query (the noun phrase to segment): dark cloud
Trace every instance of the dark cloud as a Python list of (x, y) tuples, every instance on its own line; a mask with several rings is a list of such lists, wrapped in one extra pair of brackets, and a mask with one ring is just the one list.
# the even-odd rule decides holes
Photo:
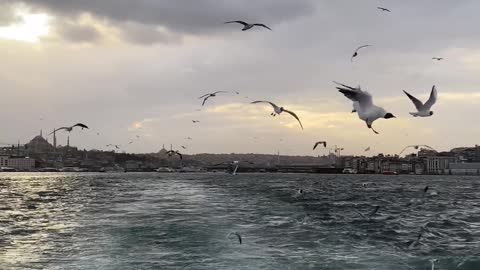
[(150, 43), (156, 41), (167, 41), (171, 39), (164, 33), (153, 33), (150, 37), (141, 31), (153, 30), (160, 26), (165, 28), (168, 32), (180, 35), (184, 34), (203, 35), (228, 30), (222, 22), (235, 19), (241, 19), (249, 21), (262, 22), (271, 25), (291, 20), (312, 13), (316, 4), (314, 0), (273, 0), (255, 1), (227, 0), (222, 1), (212, 0), (115, 0), (22, 0), (22, 2), (33, 8), (49, 12), (61, 17), (76, 17), (82, 14), (89, 14), (96, 18), (106, 21), (122, 30), (125, 23), (134, 23), (135, 26), (127, 25), (127, 27), (138, 29), (124, 34), (133, 41), (138, 40), (143, 43)]
[(55, 27), (58, 34), (65, 40), (71, 42), (94, 42), (100, 39), (100, 34), (96, 28), (92, 26), (88, 25), (83, 25), (74, 23), (66, 22), (61, 23), (57, 23)]
[(165, 43), (177, 42), (180, 41), (180, 37), (178, 35), (170, 33), (168, 31), (160, 29), (154, 27), (150, 27), (143, 24), (133, 23), (127, 23), (122, 26), (122, 35), (125, 40), (135, 43), (138, 43), (148, 45), (158, 43), (158, 42)]

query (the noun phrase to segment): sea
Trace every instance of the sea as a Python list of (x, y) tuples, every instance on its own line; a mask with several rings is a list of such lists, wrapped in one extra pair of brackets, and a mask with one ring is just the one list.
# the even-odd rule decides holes
[(12, 270), (23, 269), (71, 270), (176, 269), (234, 270), (239, 269), (293, 269), (360, 270), (435, 269), (480, 270), (480, 178), (463, 176), (369, 175), (345, 175), (248, 173), (233, 175), (221, 173), (0, 173), (0, 269)]

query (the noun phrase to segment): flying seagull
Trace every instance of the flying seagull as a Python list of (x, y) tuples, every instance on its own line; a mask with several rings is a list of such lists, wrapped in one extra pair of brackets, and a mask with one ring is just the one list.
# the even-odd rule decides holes
[(413, 149), (417, 150), (421, 147), (424, 147), (436, 152), (438, 152), (435, 149), (427, 145), (408, 145), (410, 146), (406, 146), (398, 155), (400, 156), (406, 149), (411, 148), (415, 148)]
[(231, 237), (229, 236), (232, 235), (232, 234), (236, 236), (239, 242), (239, 244), (242, 244), (242, 239), (241, 235), (237, 232), (233, 232), (229, 233), (227, 237)]
[(378, 7), (376, 8), (384, 12), (391, 12), (389, 9), (381, 7)]
[(254, 26), (258, 26), (266, 28), (270, 30), (273, 30), (264, 24), (257, 23), (251, 24), (247, 23), (243, 21), (237, 20), (239, 21), (233, 21), (225, 22), (225, 24), (234, 23), (238, 23), (243, 25), (245, 27), (241, 30), (244, 31), (248, 30), (250, 29), (254, 27)]
[(370, 147), (368, 147), (363, 151), (365, 152), (370, 151)]
[(188, 149), (184, 146), (180, 146), (184, 149)]
[(432, 57), (432, 60), (435, 60), (440, 61), (444, 59), (443, 57)]
[(188, 140), (192, 140), (192, 138), (191, 137), (187, 137), (184, 139)]
[(325, 141), (320, 141), (316, 142), (313, 148), (314, 151), (319, 144), (323, 144), (324, 148), (325, 147), (327, 146), (327, 142)]
[(418, 235), (416, 240), (415, 241), (411, 241), (410, 246), (409, 244), (409, 249), (413, 248), (414, 247), (418, 244), (419, 244), (420, 241), (422, 237), (423, 233), (421, 231)]
[(173, 155), (178, 155), (182, 161), (183, 159), (183, 157), (181, 153), (177, 150), (177, 151), (170, 150), (165, 153), (170, 157)]
[(411, 115), (415, 117), (428, 117), (433, 115), (433, 111), (431, 111), (431, 107), (434, 105), (437, 100), (437, 91), (435, 85), (432, 88), (429, 99), (424, 103), (404, 90), (403, 91), (413, 103), (415, 106), (417, 110), (417, 112), (410, 112)]
[(81, 127), (83, 129), (89, 129), (87, 125), (80, 123), (78, 123), (72, 126), (66, 127), (62, 127), (54, 130), (54, 132), (52, 132), (48, 135), (52, 134), (57, 131), (61, 130), (65, 130), (69, 132), (71, 132), (72, 131), (74, 127)]
[(214, 97), (219, 93), (226, 93), (226, 91), (217, 91), (217, 92), (206, 94), (198, 98), (201, 99), (203, 98), (203, 102), (202, 105), (203, 107), (205, 103), (210, 97)]
[(192, 123), (199, 123), (201, 121), (197, 120), (192, 120)]
[(359, 88), (354, 88), (334, 81), (333, 82), (343, 87), (335, 87), (346, 97), (354, 102), (353, 106), (359, 117), (362, 120), (366, 123), (368, 128), (372, 129), (375, 134), (378, 134), (378, 132), (372, 128), (372, 125), (375, 120), (382, 118), (386, 119), (395, 118), (393, 114), (388, 112), (384, 109), (373, 104), (372, 96), (367, 92), (363, 91)]
[(267, 103), (271, 105), (273, 108), (274, 110), (275, 111), (270, 114), (273, 116), (277, 116), (275, 115), (280, 114), (283, 112), (285, 112), (293, 116), (299, 123), (303, 131), (303, 126), (299, 118), (294, 112), (287, 110), (282, 107), (280, 107), (273, 103), (268, 101), (254, 101), (250, 103), (252, 104), (261, 103)]
[(363, 46), (359, 46), (355, 51), (351, 58), (351, 62), (353, 61), (353, 57), (354, 59), (357, 55), (358, 57), (358, 51), (363, 48), (368, 47), (373, 45), (361, 45)]

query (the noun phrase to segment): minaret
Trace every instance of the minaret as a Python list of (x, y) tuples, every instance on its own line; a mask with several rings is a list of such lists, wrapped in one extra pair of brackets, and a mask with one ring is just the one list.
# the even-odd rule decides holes
[(70, 145), (69, 140), (69, 135), (67, 138), (67, 147), (68, 149)]
[(57, 147), (56, 135), (56, 131), (54, 128), (53, 135), (53, 144), (55, 150)]
[(40, 133), (40, 137), (43, 137), (43, 130), (41, 128)]

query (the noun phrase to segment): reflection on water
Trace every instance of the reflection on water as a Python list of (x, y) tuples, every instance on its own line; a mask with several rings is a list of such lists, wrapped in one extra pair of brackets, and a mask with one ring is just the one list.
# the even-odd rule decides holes
[[(463, 177), (394, 176), (268, 174), (243, 174), (235, 176), (223, 174), (48, 174), (1, 173), (0, 178), (0, 269), (366, 269), (430, 269), (430, 260), (437, 259), (435, 269), (480, 269), (480, 179)], [(242, 239), (241, 245), (234, 233), (238, 232)], [(423, 195), (426, 184), (430, 189)]]

